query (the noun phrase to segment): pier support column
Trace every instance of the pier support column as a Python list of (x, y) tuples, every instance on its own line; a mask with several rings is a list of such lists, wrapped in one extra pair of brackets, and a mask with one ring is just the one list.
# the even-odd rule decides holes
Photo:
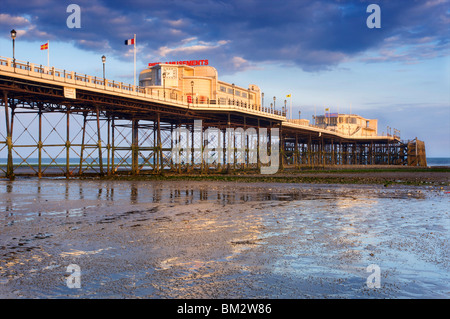
[(391, 159), (390, 144), (388, 139), (386, 147), (387, 151), (387, 160), (389, 166), (391, 163)]
[(320, 163), (322, 167), (325, 166), (325, 162), (324, 145), (324, 140), (323, 135), (320, 140), (319, 149), (319, 165)]
[(312, 167), (311, 158), (311, 135), (310, 133), (308, 137), (307, 148), (307, 161), (309, 166)]
[(80, 153), (80, 159), (79, 176), (80, 174), (80, 177), (83, 172), (82, 168), (83, 166), (83, 159), (85, 144), (85, 137), (87, 118), (87, 112), (83, 112), (83, 117), (84, 117), (83, 121), (82, 134), (82, 139)]
[[(226, 144), (226, 149), (227, 157), (226, 155), (227, 163), (227, 174), (230, 174), (231, 172), (231, 167), (230, 162), (231, 154), (228, 154), (228, 152), (230, 149), (228, 144), (230, 143), (230, 139), (228, 138), (226, 138), (227, 146)], [(229, 129), (231, 126), (230, 115), (228, 112), (227, 128)], [(224, 145), (225, 147), (225, 144)]]
[(110, 145), (111, 137), (111, 120), (110, 116), (108, 116), (107, 123), (107, 144), (106, 148), (107, 150), (107, 175), (111, 175), (111, 143)]
[(160, 117), (160, 113), (158, 113), (157, 116), (157, 160), (157, 169), (159, 173), (163, 173), (163, 154), (162, 150), (161, 133)]
[(284, 151), (286, 150), (285, 143), (286, 139), (284, 137), (283, 139), (282, 125), (280, 121), (279, 126), (279, 166), (280, 171), (283, 171), (284, 169), (284, 164), (286, 152)]
[(5, 118), (6, 124), (6, 141), (8, 153), (7, 158), (7, 164), (6, 177), (13, 181), (14, 178), (13, 168), (12, 147), (12, 118), (10, 123), (8, 106), (8, 98), (6, 90), (4, 93)]
[(244, 163), (241, 164), (241, 168), (244, 169), (248, 169), (249, 167), (249, 138), (248, 134), (245, 134), (245, 133), (247, 129), (246, 121), (246, 117), (245, 116), (243, 117), (244, 121), (244, 135), (241, 139), (241, 143), (245, 144), (243, 145), (241, 145), (241, 151), (244, 151), (244, 154), (242, 155), (244, 158)]
[(176, 171), (176, 166), (174, 164), (173, 159), (173, 155), (172, 153), (174, 148), (173, 141), (173, 130), (174, 124), (171, 123), (170, 126), (170, 147), (171, 151), (170, 156), (169, 167), (170, 171)]
[(207, 141), (204, 140), (204, 121), (202, 121), (202, 124), (200, 128), (199, 136), (200, 156), (200, 170), (201, 174), (205, 173), (206, 169), (205, 160), (205, 154), (204, 152)]
[(39, 107), (38, 112), (38, 123), (39, 121), (38, 130), (38, 146), (37, 144), (38, 150), (38, 178), (41, 178), (42, 176), (42, 145), (43, 147), (42, 138), (42, 103), (38, 103)]
[(135, 175), (139, 174), (139, 170), (138, 161), (139, 154), (138, 135), (138, 127), (139, 121), (133, 118), (132, 123), (132, 143), (131, 147), (132, 159), (132, 174)]
[(298, 144), (298, 135), (296, 132), (295, 137), (294, 154), (294, 163), (293, 163), (295, 168), (298, 169), (300, 168), (300, 156)]
[(115, 163), (115, 123), (114, 118), (113, 116), (111, 123), (111, 174), (113, 174), (116, 172)]
[(67, 106), (66, 117), (66, 141), (65, 145), (66, 151), (66, 178), (69, 179), (70, 177), (70, 115), (69, 106)]
[(100, 112), (98, 107), (97, 106), (96, 111), (97, 130), (98, 144), (97, 142), (99, 161), (100, 171), (100, 175), (103, 175), (104, 173), (103, 168), (102, 149), (101, 137), (100, 116)]
[[(178, 174), (181, 174), (181, 155), (179, 151), (178, 152), (177, 157), (175, 157), (179, 159), (178, 160), (176, 164), (176, 166)], [(178, 126), (177, 124), (176, 129), (179, 133), (181, 130), (181, 122), (182, 121), (178, 120)], [(181, 136), (177, 135), (178, 136), (177, 145), (180, 145), (180, 142), (182, 138)], [(187, 154), (187, 150), (184, 149), (183, 152), (186, 151)], [(187, 136), (186, 139), (188, 138)], [(173, 158), (173, 153), (172, 156)], [(173, 151), (173, 148), (172, 149)]]
[(227, 154), (226, 145), (226, 129), (223, 129), (222, 134), (222, 162), (221, 171), (222, 173), (224, 169), (225, 170), (226, 165), (224, 164), (227, 162), (226, 159)]
[(187, 170), (193, 172), (194, 171), (195, 155), (195, 144), (194, 146), (195, 140), (194, 131), (195, 125), (193, 120), (191, 128), (191, 145), (190, 143), (191, 149), (191, 164), (190, 169)]
[(258, 117), (257, 124), (257, 157), (257, 169), (259, 172), (261, 168), (260, 157), (260, 120)]

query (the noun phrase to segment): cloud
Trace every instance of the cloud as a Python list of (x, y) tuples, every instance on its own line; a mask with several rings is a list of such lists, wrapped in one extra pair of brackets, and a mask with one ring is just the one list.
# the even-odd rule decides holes
[(11, 25), (19, 27), (26, 26), (30, 25), (30, 21), (24, 17), (20, 16), (13, 16), (9, 14), (1, 13), (0, 16), (0, 24), (3, 26), (9, 26)]
[(220, 1), (206, 0), (150, 1), (140, 0), (122, 1), (80, 0), (76, 2), (81, 8), (82, 28), (74, 30), (66, 28), (66, 8), (69, 2), (50, 0), (31, 0), (24, 2), (2, 0), (3, 12), (0, 16), (0, 25), (4, 28), (15, 27), (26, 32), (22, 34), (25, 39), (54, 39), (71, 42), (80, 48), (96, 52), (110, 50), (109, 54), (119, 58), (127, 56), (128, 50), (122, 42), (137, 33), (137, 43), (142, 53), (138, 58), (150, 58), (169, 57), (182, 60), (200, 55), (215, 62), (219, 71), (234, 72), (247, 67), (265, 63), (277, 63), (296, 66), (310, 72), (333, 69), (341, 63), (354, 59), (369, 63), (385, 62), (418, 63), (423, 60), (449, 54), (449, 34), (450, 18), (448, 8), (449, 0), (409, 1), (371, 1), (381, 6), (381, 29), (369, 29), (366, 25), (368, 1), (355, 2), (323, 0), (317, 1), (295, 0), (274, 1), (270, 0), (238, 0)]
[(215, 42), (210, 42), (198, 41), (196, 37), (185, 39), (181, 41), (181, 46), (171, 48), (166, 46), (160, 47), (157, 51), (158, 55), (162, 57), (173, 56), (181, 56), (186, 55), (190, 56), (194, 54), (201, 53), (209, 51), (214, 50), (228, 43), (229, 42), (223, 40)]

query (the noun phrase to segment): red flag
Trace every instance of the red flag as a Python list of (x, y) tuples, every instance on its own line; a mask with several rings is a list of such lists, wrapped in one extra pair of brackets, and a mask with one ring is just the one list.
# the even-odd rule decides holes
[(40, 46), (40, 50), (47, 50), (48, 48), (48, 43), (46, 43)]
[(125, 40), (125, 45), (132, 45), (136, 42), (135, 41), (134, 39), (127, 39), (129, 40)]

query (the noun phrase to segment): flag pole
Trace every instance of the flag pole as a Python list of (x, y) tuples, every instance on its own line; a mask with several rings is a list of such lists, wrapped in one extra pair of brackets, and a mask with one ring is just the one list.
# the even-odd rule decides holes
[(50, 48), (49, 41), (48, 39), (47, 46), (47, 63), (48, 61), (47, 65), (48, 63), (48, 68), (50, 68), (49, 58), (49, 54)]
[(136, 86), (136, 34), (134, 34), (134, 86)]
[(314, 107), (314, 125), (316, 125), (316, 104)]
[(290, 117), (292, 120), (292, 97), (290, 94)]

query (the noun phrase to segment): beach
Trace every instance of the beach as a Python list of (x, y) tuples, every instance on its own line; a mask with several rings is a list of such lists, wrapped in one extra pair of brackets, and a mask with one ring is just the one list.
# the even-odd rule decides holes
[[(148, 178), (82, 179), (18, 178), (14, 181), (0, 180), (0, 240), (0, 297), (5, 298), (144, 298), (148, 299), (249, 298), (299, 299), (350, 298), (450, 298), (449, 204), (449, 172), (406, 172), (328, 172), (296, 174), (279, 174), (269, 177), (246, 175), (221, 176), (222, 181), (207, 177)], [(376, 288), (369, 282), (374, 274), (379, 276)], [(74, 264), (80, 272), (74, 273)]]

